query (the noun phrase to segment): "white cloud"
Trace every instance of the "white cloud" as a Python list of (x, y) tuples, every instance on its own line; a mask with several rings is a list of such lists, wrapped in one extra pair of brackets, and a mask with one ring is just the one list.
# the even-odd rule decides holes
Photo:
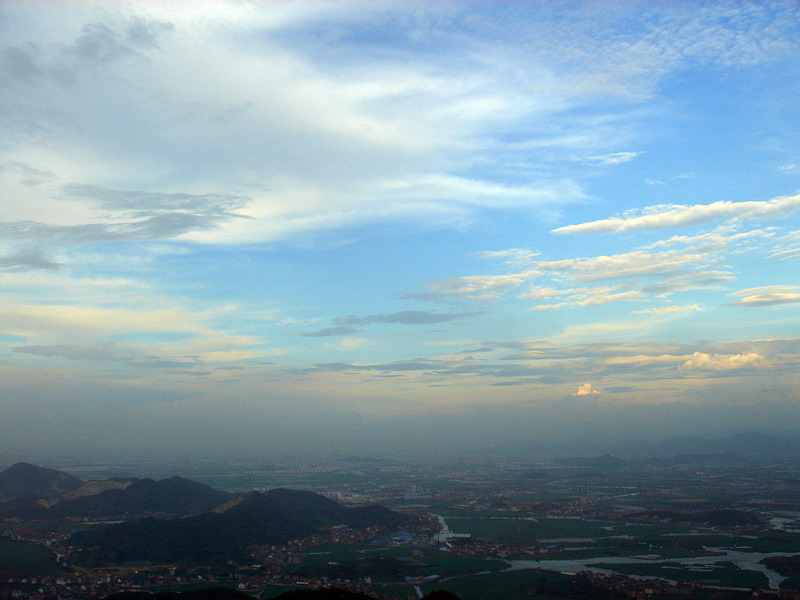
[(601, 395), (601, 392), (593, 388), (592, 383), (585, 383), (580, 385), (579, 384), (577, 391), (572, 396)]
[(687, 369), (722, 371), (736, 370), (750, 368), (766, 368), (770, 366), (770, 361), (762, 355), (754, 352), (743, 354), (726, 355), (722, 354), (709, 354), (701, 352), (696, 352), (682, 364), (682, 368)]
[(576, 280), (586, 282), (623, 279), (627, 278), (674, 273), (679, 269), (687, 265), (704, 261), (707, 257), (690, 251), (680, 250), (673, 250), (653, 253), (642, 250), (636, 250), (626, 253), (588, 258), (579, 258), (550, 261), (539, 261), (536, 266), (543, 271), (567, 274)]
[(505, 290), (518, 286), (524, 282), (537, 276), (541, 272), (534, 269), (515, 274), (501, 275), (482, 275), (455, 277), (431, 281), (426, 292), (415, 294), (411, 297), (424, 300), (441, 299), (459, 296), (482, 300), (494, 299)]
[[(177, 193), (204, 196), (234, 192), (243, 202), (237, 213), (251, 218), (217, 218), (197, 223), (127, 232), (137, 238), (237, 243), (291, 238), (298, 234), (380, 220), (412, 219), (444, 225), (469, 223), (483, 209), (529, 208), (549, 219), (565, 204), (588, 197), (565, 165), (578, 155), (605, 166), (633, 160), (640, 152), (614, 152), (632, 137), (628, 129), (638, 119), (629, 102), (649, 98), (662, 78), (693, 59), (752, 64), (785, 56), (792, 38), (791, 15), (741, 10), (742, 19), (729, 19), (729, 10), (708, 7), (698, 13), (666, 6), (653, 13), (652, 27), (621, 28), (615, 19), (586, 6), (574, 11), (543, 9), (543, 19), (519, 19), (513, 6), (492, 14), (455, 4), (411, 8), (398, 4), (209, 2), (188, 12), (172, 4), (89, 5), (16, 3), (5, 6), (2, 34), (6, 56), (2, 95), (8, 144), (0, 155), (7, 181), (4, 195), (21, 199), (13, 209), (0, 207), (0, 220), (30, 220), (46, 227), (87, 226), (103, 229), (132, 225), (124, 214), (63, 196), (63, 184), (81, 184), (169, 197)], [(385, 43), (346, 35), (350, 29), (388, 26), (398, 33)], [(490, 165), (505, 176), (465, 176), (463, 165)], [(437, 52), (401, 41), (428, 39)], [(592, 105), (603, 97), (603, 109), (574, 110)], [(598, 35), (598, 21), (614, 35)], [(514, 130), (517, 141), (505, 139)]]
[(693, 311), (702, 312), (704, 309), (697, 304), (691, 304), (693, 305), (680, 306), (672, 305), (649, 309), (645, 309), (637, 311), (634, 311), (634, 314), (645, 314), (664, 315)]
[(732, 371), (744, 369), (761, 369), (771, 367), (773, 362), (760, 353), (750, 352), (734, 354), (712, 353), (696, 351), (691, 354), (679, 355), (666, 354), (656, 355), (642, 355), (616, 356), (603, 360), (604, 364), (609, 366), (626, 367), (675, 366), (685, 370), (716, 371)]
[(568, 326), (562, 332), (550, 337), (550, 342), (559, 344), (563, 343), (589, 342), (595, 342), (608, 339), (619, 340), (621, 335), (633, 337), (638, 333), (651, 329), (655, 323), (651, 320), (643, 319), (638, 320), (599, 322)]
[(634, 160), (637, 157), (643, 153), (641, 152), (617, 152), (601, 155), (591, 156), (587, 158), (587, 160), (603, 165), (615, 165), (620, 164)]
[(616, 291), (616, 288), (605, 286), (600, 286), (592, 288), (576, 288), (560, 290), (549, 288), (534, 288), (529, 292), (518, 296), (522, 298), (538, 299), (554, 297), (561, 297), (566, 298), (561, 302), (550, 304), (541, 304), (533, 306), (528, 310), (542, 310), (557, 309), (572, 306), (595, 306), (617, 301), (637, 301), (643, 298), (642, 293), (637, 290)]
[(538, 256), (542, 253), (533, 250), (521, 248), (515, 248), (501, 251), (484, 251), (476, 252), (475, 255), (484, 258), (498, 260), (502, 260), (506, 265), (519, 266), (530, 265), (534, 260)]
[(728, 304), (732, 306), (768, 306), (780, 304), (796, 303), (800, 303), (800, 287), (791, 285), (772, 285), (745, 289), (729, 294), (739, 299)]
[(800, 211), (800, 195), (778, 197), (765, 201), (748, 201), (738, 202), (720, 201), (705, 205), (672, 205), (653, 207), (644, 210), (645, 214), (637, 216), (616, 217), (557, 228), (551, 232), (558, 234), (617, 233), (675, 227), (721, 221), (734, 220), (738, 221), (780, 218)]

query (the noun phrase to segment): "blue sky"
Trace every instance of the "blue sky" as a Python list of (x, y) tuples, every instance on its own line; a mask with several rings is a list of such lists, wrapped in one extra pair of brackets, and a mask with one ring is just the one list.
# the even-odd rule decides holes
[(5, 450), (79, 452), (95, 447), (193, 452), (217, 447), (234, 431), (248, 450), (279, 449), (301, 437), (310, 449), (430, 447), (478, 436), (487, 447), (506, 439), (661, 436), (755, 428), (788, 432), (799, 430), (800, 350), (800, 59), (798, 5), (786, 2), (200, 2), (35, 2), (0, 2), (0, 342)]

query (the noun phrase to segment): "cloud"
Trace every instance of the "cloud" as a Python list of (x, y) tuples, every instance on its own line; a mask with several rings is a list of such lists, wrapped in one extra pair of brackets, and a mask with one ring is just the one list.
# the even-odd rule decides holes
[(730, 294), (730, 295), (741, 299), (728, 303), (729, 306), (745, 306), (754, 307), (793, 303), (800, 303), (800, 287), (791, 285), (776, 285), (772, 286), (763, 286), (741, 290)]
[(590, 282), (597, 281), (623, 279), (635, 277), (670, 274), (676, 272), (683, 266), (704, 261), (707, 257), (693, 252), (684, 250), (657, 252), (649, 252), (642, 250), (635, 250), (630, 252), (613, 255), (600, 256), (589, 258), (579, 258), (549, 261), (541, 261), (536, 264), (537, 268), (543, 271), (562, 273), (568, 274), (577, 281)]
[(601, 165), (616, 165), (631, 161), (642, 154), (642, 152), (617, 152), (607, 154), (587, 157), (588, 161), (597, 163)]
[(311, 332), (304, 332), (299, 335), (309, 337), (323, 337), (349, 335), (359, 331), (353, 327), (341, 325), (342, 326), (336, 326), (325, 328)]
[(134, 221), (105, 224), (98, 223), (68, 226), (48, 225), (38, 222), (30, 221), (0, 222), (0, 239), (28, 241), (57, 244), (79, 244), (103, 242), (138, 241), (149, 241), (171, 239), (186, 233), (214, 229), (228, 218), (216, 215), (197, 215), (179, 212), (165, 213)]
[(59, 269), (61, 265), (47, 258), (42, 250), (37, 248), (29, 248), (15, 251), (4, 256), (0, 254), (0, 269), (12, 271), (21, 271), (38, 270), (53, 271)]
[(326, 348), (338, 350), (351, 351), (362, 347), (368, 344), (369, 340), (362, 338), (343, 338), (331, 344), (326, 344)]
[(428, 291), (409, 295), (408, 298), (422, 300), (439, 300), (457, 297), (465, 297), (480, 300), (488, 300), (496, 298), (505, 290), (516, 287), (542, 273), (534, 269), (515, 274), (497, 275), (480, 275), (456, 277), (434, 280), (428, 283)]
[(90, 23), (83, 26), (81, 34), (76, 40), (74, 45), (64, 49), (65, 55), (73, 55), (83, 61), (100, 63), (118, 59), (142, 49), (158, 48), (159, 36), (174, 29), (170, 23), (159, 22), (137, 18), (129, 22), (124, 32), (116, 31), (104, 23)]
[(53, 172), (47, 169), (38, 169), (26, 163), (12, 161), (0, 165), (0, 175), (4, 172), (9, 172), (16, 173), (21, 179), (21, 183), (26, 186), (35, 186), (47, 181), (55, 179)]
[(95, 185), (85, 185), (71, 184), (64, 187), (67, 193), (75, 197), (87, 199), (105, 209), (131, 211), (136, 215), (149, 216), (179, 211), (189, 214), (212, 216), (233, 216), (235, 211), (242, 208), (250, 199), (232, 194), (213, 194), (157, 193), (138, 190), (118, 190)]
[(662, 279), (658, 282), (641, 287), (641, 291), (645, 293), (659, 295), (668, 295), (677, 292), (681, 292), (693, 290), (712, 289), (721, 289), (725, 283), (732, 281), (736, 279), (730, 272), (715, 270), (703, 270), (699, 271), (678, 273)]
[(593, 388), (592, 383), (585, 383), (580, 385), (579, 384), (577, 391), (572, 396), (601, 395), (601, 392)]
[(614, 287), (604, 286), (599, 286), (592, 288), (576, 288), (560, 290), (549, 288), (533, 288), (530, 292), (518, 295), (522, 298), (532, 298), (536, 299), (550, 297), (565, 297), (564, 301), (552, 304), (541, 304), (531, 307), (530, 310), (540, 310), (557, 309), (570, 306), (595, 306), (617, 301), (638, 301), (643, 299), (642, 293), (637, 290), (616, 291)]
[(776, 258), (779, 260), (785, 260), (794, 259), (800, 257), (800, 248), (792, 248), (794, 249), (785, 250), (776, 252), (771, 255), (770, 254), (770, 258)]
[(800, 166), (795, 163), (789, 163), (782, 165), (779, 169), (783, 174), (791, 175), (800, 174)]
[(482, 251), (474, 253), (477, 256), (488, 259), (497, 260), (502, 260), (505, 264), (513, 266), (529, 265), (534, 262), (535, 257), (539, 256), (541, 253), (530, 249), (522, 248), (516, 248), (500, 251)]
[(65, 186), (64, 190), (69, 197), (87, 200), (101, 209), (115, 211), (104, 218), (111, 223), (94, 223), (75, 225), (51, 225), (34, 221), (0, 222), (0, 239), (30, 241), (42, 243), (75, 244), (101, 242), (166, 240), (191, 232), (214, 229), (229, 219), (243, 217), (234, 211), (242, 208), (249, 199), (229, 194), (211, 194), (159, 193), (136, 190), (118, 190), (92, 185), (73, 185)]
[(56, 357), (67, 358), (73, 360), (91, 360), (96, 361), (119, 360), (112, 347), (108, 345), (103, 345), (90, 347), (77, 345), (52, 345), (50, 346), (20, 346), (11, 348), (13, 352), (22, 353), (46, 357)]
[(634, 314), (647, 314), (662, 315), (673, 314), (681, 312), (685, 312), (694, 311), (701, 312), (705, 309), (696, 304), (682, 306), (672, 305), (649, 309), (645, 309), (637, 311), (634, 311)]
[[(597, 14), (590, 6), (568, 11), (537, 6), (531, 14), (509, 5), (495, 14), (467, 5), (448, 4), (417, 11), (401, 5), (310, 4), (301, 8), (289, 3), (215, 3), (188, 13), (166, 3), (127, 4), (112, 12), (100, 6), (44, 11), (18, 2), (6, 9), (0, 53), (9, 150), (3, 162), (23, 164), (83, 191), (80, 202), (115, 201), (96, 192), (122, 184), (160, 196), (161, 212), (174, 212), (175, 193), (215, 196), (230, 189), (249, 199), (239, 220), (186, 208), (202, 221), (166, 226), (110, 215), (122, 231), (105, 228), (107, 215), (48, 211), (61, 200), (56, 194), (41, 194), (23, 218), (0, 213), (0, 221), (27, 221), (50, 227), (48, 239), (116, 241), (181, 237), (195, 241), (238, 243), (271, 241), (365, 223), (405, 220), (437, 227), (472, 225), (491, 211), (526, 210), (542, 219), (550, 219), (565, 205), (589, 198), (573, 170), (576, 155), (607, 166), (631, 160), (640, 153), (614, 151), (630, 142), (630, 129), (643, 120), (634, 103), (650, 99), (663, 79), (695, 60), (724, 64), (753, 64), (786, 57), (793, 39), (790, 14), (749, 13), (741, 22), (716, 6), (697, 13), (660, 6), (651, 25), (623, 26), (615, 16)], [(389, 27), (393, 36), (364, 36), (350, 33)], [(140, 198), (150, 211), (156, 197)], [(721, 31), (728, 43), (713, 42)]]
[(111, 361), (125, 364), (132, 367), (149, 369), (154, 368), (192, 368), (199, 364), (195, 361), (168, 360), (154, 356), (141, 356), (129, 348), (124, 348), (114, 344), (106, 343), (93, 346), (84, 346), (71, 344), (42, 346), (22, 346), (12, 347), (13, 352), (52, 358), (64, 358), (77, 361)]
[(644, 209), (644, 215), (617, 217), (561, 227), (551, 231), (556, 234), (568, 234), (621, 233), (631, 231), (640, 231), (700, 224), (718, 221), (735, 220), (741, 221), (780, 218), (800, 211), (800, 195), (778, 197), (765, 201), (748, 201), (738, 202), (720, 201), (705, 205), (677, 205), (655, 206)]
[(691, 357), (682, 364), (682, 368), (687, 369), (707, 370), (716, 371), (726, 371), (753, 368), (766, 368), (771, 366), (769, 361), (763, 355), (753, 352), (744, 354), (726, 355), (695, 352)]
[(339, 318), (337, 322), (349, 325), (363, 325), (379, 323), (411, 325), (422, 325), (443, 323), (472, 317), (482, 313), (476, 312), (440, 313), (428, 311), (407, 310), (394, 313), (371, 315), (359, 317), (354, 316)]
[(394, 313), (357, 316), (340, 317), (333, 320), (336, 325), (314, 331), (301, 333), (300, 336), (311, 337), (327, 337), (348, 335), (359, 332), (356, 326), (376, 324), (423, 325), (427, 325), (450, 322), (469, 318), (481, 314), (480, 312), (463, 312), (445, 313), (428, 311), (408, 310)]

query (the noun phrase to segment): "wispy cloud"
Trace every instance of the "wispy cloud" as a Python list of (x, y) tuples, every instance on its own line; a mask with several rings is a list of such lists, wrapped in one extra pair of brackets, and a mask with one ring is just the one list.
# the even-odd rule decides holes
[(775, 285), (744, 289), (730, 294), (730, 295), (739, 299), (729, 303), (730, 306), (742, 306), (753, 307), (770, 306), (780, 304), (800, 303), (800, 287), (792, 285)]
[(574, 234), (617, 233), (668, 228), (731, 220), (741, 221), (780, 218), (800, 211), (800, 195), (778, 197), (765, 201), (748, 201), (738, 202), (720, 201), (705, 205), (677, 205), (655, 206), (644, 209), (644, 214), (610, 218), (557, 228), (551, 233), (562, 234)]
[(529, 309), (534, 310), (546, 310), (563, 308), (569, 306), (595, 306), (618, 301), (636, 301), (644, 298), (641, 292), (637, 290), (616, 291), (617, 288), (609, 286), (599, 286), (592, 288), (578, 288), (559, 290), (548, 288), (535, 288), (527, 293), (519, 294), (520, 298), (542, 299), (546, 297), (551, 298), (564, 298), (560, 302), (549, 304), (538, 304)]
[(0, 269), (15, 271), (39, 270), (52, 271), (59, 269), (61, 265), (47, 257), (41, 249), (37, 248), (27, 248), (14, 251), (5, 255), (0, 255)]
[(348, 335), (359, 332), (355, 327), (376, 324), (421, 325), (430, 325), (468, 319), (477, 316), (481, 312), (461, 312), (447, 313), (430, 311), (409, 310), (393, 313), (358, 316), (341, 317), (334, 319), (335, 325), (314, 331), (299, 334), (306, 337), (326, 337)]
[(587, 157), (587, 160), (602, 165), (615, 165), (630, 162), (643, 153), (641, 152), (618, 152), (607, 154)]
[(682, 306), (672, 305), (635, 311), (634, 314), (643, 314), (664, 315), (685, 312), (701, 312), (705, 310), (695, 303), (691, 305)]
[(353, 327), (342, 325), (324, 328), (319, 330), (308, 332), (304, 332), (299, 335), (309, 337), (326, 337), (350, 335), (359, 331)]
[(519, 273), (500, 275), (479, 275), (456, 277), (436, 280), (429, 282), (427, 291), (410, 295), (407, 297), (422, 300), (430, 300), (445, 299), (457, 297), (465, 297), (480, 300), (490, 300), (496, 298), (504, 291), (518, 286), (524, 282), (536, 277), (541, 271), (533, 269)]

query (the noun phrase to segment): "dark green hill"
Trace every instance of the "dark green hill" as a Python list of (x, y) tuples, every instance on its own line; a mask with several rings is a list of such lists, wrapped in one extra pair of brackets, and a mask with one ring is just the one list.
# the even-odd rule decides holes
[(223, 512), (204, 513), (180, 519), (163, 519), (147, 518), (75, 532), (71, 542), (82, 549), (83, 562), (92, 563), (139, 561), (162, 563), (185, 561), (204, 563), (243, 559), (248, 546), (281, 544), (293, 539), (304, 537), (327, 527), (342, 525), (360, 528), (376, 525), (394, 529), (417, 520), (382, 507), (348, 508), (313, 492), (277, 489), (262, 493), (254, 492), (244, 495)]
[(8, 500), (26, 497), (47, 498), (57, 496), (80, 487), (84, 482), (73, 476), (63, 472), (38, 466), (24, 462), (19, 462), (0, 472), (0, 499)]

